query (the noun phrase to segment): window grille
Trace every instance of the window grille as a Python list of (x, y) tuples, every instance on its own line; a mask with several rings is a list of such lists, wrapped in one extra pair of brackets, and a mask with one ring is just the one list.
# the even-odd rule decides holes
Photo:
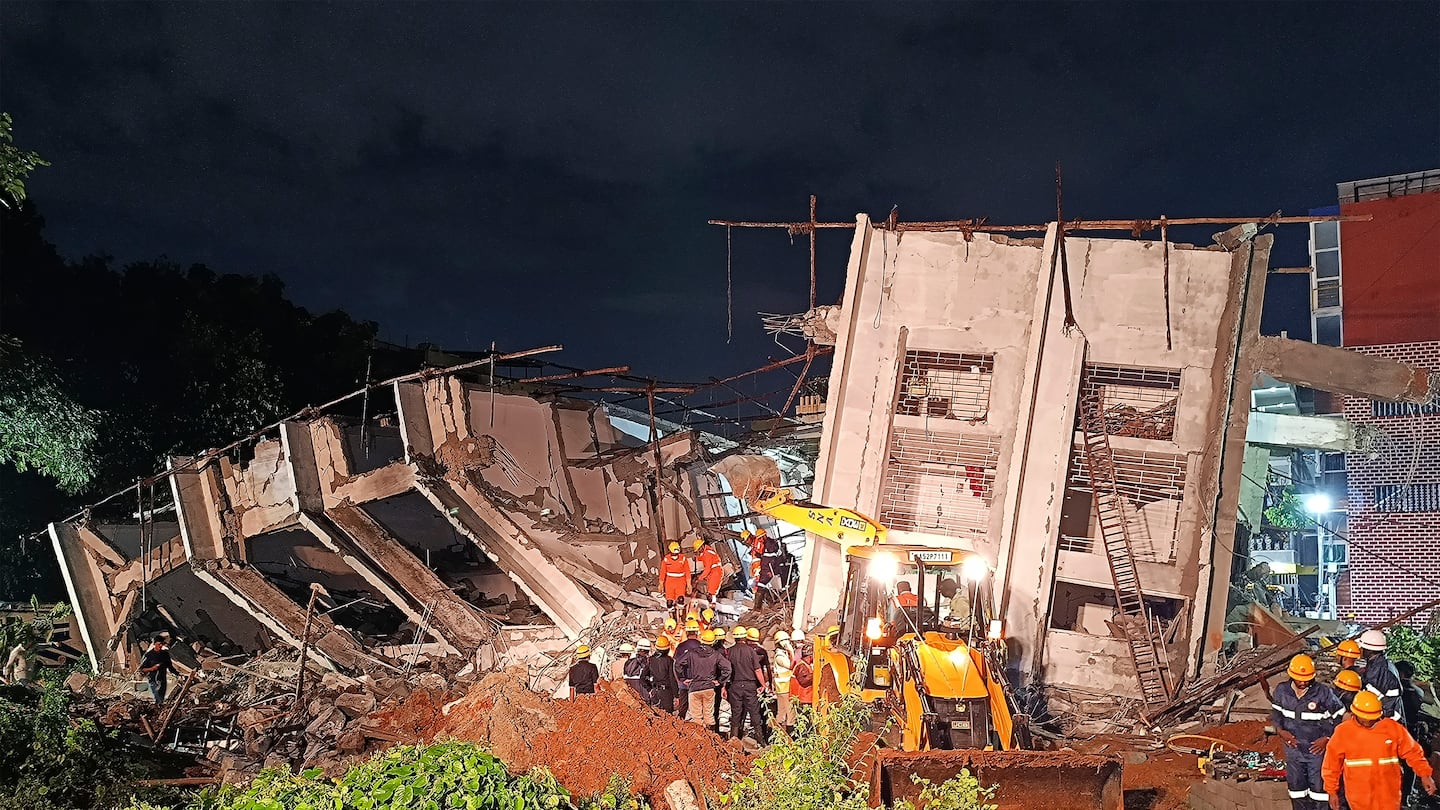
[(1379, 512), (1410, 513), (1440, 511), (1440, 483), (1412, 483), (1408, 485), (1383, 485), (1374, 487), (1375, 510)]
[(895, 411), (897, 415), (916, 416), (983, 422), (987, 415), (994, 368), (993, 354), (949, 353), (918, 350), (907, 351), (901, 371), (900, 388), (897, 395)]
[(922, 532), (957, 537), (984, 533), (988, 530), (989, 514), (993, 499), (1000, 447), (999, 436), (922, 431), (896, 427), (893, 433), (882, 488), (879, 512), (879, 520), (893, 530)]
[(1082, 399), (1098, 395), (1104, 410), (1104, 421), (1108, 435), (1173, 441), (1181, 374), (1176, 370), (1100, 365), (1086, 363), (1083, 372)]

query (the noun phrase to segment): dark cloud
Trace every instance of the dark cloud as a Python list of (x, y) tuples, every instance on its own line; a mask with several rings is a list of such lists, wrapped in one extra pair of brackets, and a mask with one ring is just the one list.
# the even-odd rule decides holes
[[(53, 161), (31, 184), (54, 238), (69, 255), (103, 251), (129, 261), (163, 254), (229, 271), (277, 272), (302, 304), (380, 320), (389, 339), (514, 347), (564, 341), (571, 363), (625, 363), (669, 377), (697, 378), (750, 366), (779, 351), (760, 331), (753, 312), (803, 309), (807, 295), (804, 248), (778, 232), (735, 234), (735, 343), (725, 344), (725, 233), (703, 225), (708, 217), (800, 218), (813, 191), (831, 219), (898, 206), (909, 219), (988, 215), (995, 221), (1042, 221), (1053, 214), (1053, 163), (1065, 164), (1067, 214), (1093, 217), (1293, 212), (1332, 201), (1335, 181), (1433, 167), (1440, 142), (1440, 78), (1432, 48), (1440, 10), (1434, 3), (1336, 4), (453, 4), (32, 4), (0, 3), (2, 105), (16, 116), (20, 141)], [(1288, 278), (1276, 282), (1266, 328), (1300, 330), (1305, 292)], [(848, 237), (837, 232), (821, 239), (822, 300), (839, 296)], [(1304, 261), (1303, 233), (1281, 232), (1285, 263)]]

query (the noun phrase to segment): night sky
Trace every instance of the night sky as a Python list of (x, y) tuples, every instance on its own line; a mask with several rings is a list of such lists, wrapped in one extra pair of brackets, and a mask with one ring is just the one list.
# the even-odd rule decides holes
[[(30, 4), (0, 3), (0, 106), (15, 116), (17, 142), (52, 161), (29, 184), (52, 239), (68, 257), (104, 252), (123, 262), (163, 256), (228, 272), (277, 273), (300, 304), (378, 321), (388, 341), (512, 349), (561, 342), (570, 365), (632, 364), (636, 372), (690, 381), (749, 368), (785, 354), (763, 332), (754, 313), (803, 311), (807, 297), (806, 242), (777, 231), (734, 232), (734, 342), (726, 344), (726, 236), (706, 218), (805, 219), (808, 194), (819, 194), (822, 219), (852, 219), (857, 210), (914, 220), (988, 216), (993, 223), (1041, 222), (1054, 217), (1054, 163), (1064, 164), (1066, 215), (1073, 218), (1294, 214), (1335, 201), (1335, 182), (1440, 166), (1440, 3), (1332, 3), (908, 5), (300, 3)], [(1304, 276), (1272, 277), (1264, 329), (1308, 337)], [(849, 233), (821, 236), (821, 303), (839, 299)], [(1304, 227), (1281, 229), (1276, 266), (1306, 264)]]

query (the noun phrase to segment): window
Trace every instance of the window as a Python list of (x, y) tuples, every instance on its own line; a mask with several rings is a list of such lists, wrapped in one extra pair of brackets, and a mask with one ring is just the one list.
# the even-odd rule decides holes
[[(1183, 497), (1187, 471), (1186, 460), (1182, 455), (1115, 449), (1113, 453), (1117, 493), (1123, 502), (1132, 551), (1137, 559), (1150, 562), (1169, 563), (1174, 561), (1180, 508)], [(1095, 541), (1101, 534), (1083, 447), (1077, 444), (1073, 448), (1061, 529), (1063, 549), (1086, 553), (1104, 553), (1103, 545)]]
[(1376, 417), (1399, 417), (1417, 415), (1440, 415), (1440, 399), (1423, 405), (1418, 405), (1411, 403), (1372, 401), (1372, 415)]
[(1384, 485), (1374, 487), (1375, 510), (1381, 512), (1410, 513), (1440, 511), (1440, 483), (1414, 483), (1407, 485)]
[(1338, 279), (1317, 279), (1315, 286), (1315, 308), (1322, 309), (1335, 308), (1341, 306), (1340, 283)]
[(1315, 254), (1315, 274), (1317, 279), (1332, 279), (1338, 281), (1340, 274), (1340, 260), (1338, 251), (1329, 251)]
[(999, 455), (1000, 439), (996, 436), (923, 431), (896, 427), (893, 434), (882, 487), (879, 520), (893, 530), (924, 532), (956, 537), (987, 533)]
[(1332, 315), (1316, 315), (1315, 320), (1315, 343), (1332, 346), (1342, 346), (1341, 318), (1339, 314)]
[(1124, 366), (1109, 366), (1086, 363), (1083, 370), (1082, 399), (1097, 397), (1102, 410), (1108, 435), (1163, 440), (1173, 440), (1181, 374), (1177, 370)]
[(1339, 244), (1339, 223), (1334, 221), (1313, 222), (1313, 249), (1317, 251), (1338, 248)]
[(907, 351), (901, 372), (895, 410), (897, 415), (984, 422), (987, 414), (994, 367), (993, 354), (949, 353), (919, 350)]
[(1323, 563), (1345, 565), (1348, 560), (1348, 547), (1343, 544), (1327, 544), (1323, 546)]

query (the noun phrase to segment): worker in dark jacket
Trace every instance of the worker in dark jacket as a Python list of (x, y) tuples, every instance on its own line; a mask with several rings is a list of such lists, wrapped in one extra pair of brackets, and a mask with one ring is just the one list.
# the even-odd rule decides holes
[(751, 637), (748, 631), (754, 631), (758, 638), (758, 629), (748, 627), (745, 639), (736, 643), (729, 654), (733, 672), (728, 688), (729, 701), (731, 708), (731, 736), (735, 739), (742, 739), (746, 734), (747, 721), (753, 737), (763, 745), (766, 740), (766, 729), (759, 701), (759, 693), (763, 685), (768, 682), (768, 675), (762, 659), (763, 651)]
[(706, 629), (702, 634), (700, 646), (685, 653), (677, 663), (677, 672), (682, 688), (689, 692), (689, 718), (693, 721), (704, 725), (712, 730), (717, 730), (711, 725), (714, 717), (714, 690), (716, 686), (727, 683), (731, 677), (731, 663), (713, 646), (715, 639), (715, 631)]
[(1344, 713), (1343, 704), (1330, 686), (1315, 683), (1316, 669), (1313, 661), (1307, 654), (1293, 656), (1288, 667), (1289, 682), (1276, 686), (1272, 698), (1272, 723), (1285, 745), (1286, 777), (1293, 810), (1313, 810), (1326, 807), (1329, 802), (1321, 772), (1326, 744)]
[(169, 650), (160, 636), (156, 636), (152, 641), (152, 645), (142, 658), (139, 669), (145, 676), (155, 702), (158, 706), (164, 702), (168, 688), (168, 673), (180, 674), (174, 668)]
[(574, 654), (575, 662), (570, 669), (568, 675), (569, 695), (572, 699), (576, 694), (593, 694), (599, 679), (599, 671), (595, 664), (590, 661), (590, 648), (586, 645), (580, 645)]
[(677, 676), (680, 686), (677, 696), (677, 714), (683, 719), (689, 719), (689, 706), (688, 691), (684, 683), (684, 679), (678, 676), (681, 663), (690, 653), (703, 645), (700, 639), (701, 630), (699, 626), (698, 617), (693, 619), (687, 618), (684, 628), (685, 637), (678, 645), (674, 651), (674, 658)]
[(676, 713), (675, 703), (678, 687), (674, 666), (674, 660), (670, 654), (671, 641), (667, 635), (662, 634), (655, 640), (655, 653), (649, 656), (647, 661), (650, 687), (650, 704), (667, 713)]
[(1361, 634), (1359, 642), (1365, 663), (1362, 677), (1366, 691), (1370, 691), (1380, 699), (1384, 715), (1394, 719), (1402, 725), (1407, 723), (1402, 698), (1402, 684), (1396, 668), (1386, 655), (1387, 639), (1382, 630), (1370, 629)]
[(625, 660), (622, 669), (622, 675), (627, 685), (634, 689), (643, 702), (649, 703), (650, 694), (650, 682), (648, 662), (651, 645), (649, 639), (641, 639), (636, 643), (634, 653)]

